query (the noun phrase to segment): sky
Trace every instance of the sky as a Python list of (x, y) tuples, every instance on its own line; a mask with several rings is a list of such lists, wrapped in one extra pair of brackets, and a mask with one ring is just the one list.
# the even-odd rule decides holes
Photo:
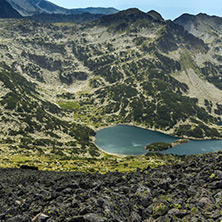
[(180, 16), (181, 14), (186, 13), (192, 14), (205, 13), (212, 15), (222, 16), (222, 0), (187, 0), (183, 1), (177, 0), (114, 0), (110, 1), (100, 0), (47, 0), (65, 8), (74, 8), (97, 7), (113, 7), (122, 10), (130, 8), (138, 8), (143, 11), (147, 12), (151, 10), (154, 10), (158, 12), (162, 15), (164, 19), (174, 19)]

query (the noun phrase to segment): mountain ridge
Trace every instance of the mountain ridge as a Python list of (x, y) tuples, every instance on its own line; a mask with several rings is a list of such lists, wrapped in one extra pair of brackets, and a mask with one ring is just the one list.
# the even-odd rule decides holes
[(117, 13), (101, 17), (99, 21), (99, 25), (108, 26), (109, 26), (116, 23), (120, 21), (122, 24), (127, 23), (128, 26), (130, 23), (134, 23), (138, 20), (144, 19), (152, 21), (154, 20), (159, 22), (163, 22), (160, 20), (156, 20), (148, 13), (146, 13), (142, 11), (137, 8), (129, 8), (131, 9), (124, 10)]
[[(208, 61), (202, 64), (203, 67), (201, 71), (205, 77), (209, 82), (214, 84), (217, 88), (222, 89), (221, 78), (222, 78), (221, 67), (221, 56), (222, 50), (221, 46), (222, 30), (222, 18), (217, 16), (211, 16), (201, 13), (197, 15), (192, 15), (186, 14), (181, 16), (177, 19), (174, 22), (182, 26), (190, 33), (198, 38), (203, 40), (208, 46), (209, 50), (208, 56)], [(211, 56), (214, 59), (210, 59)]]
[(95, 14), (110, 14), (118, 12), (118, 10), (114, 8), (110, 7), (109, 8), (95, 7), (82, 8), (72, 9), (67, 9), (56, 5), (56, 4), (49, 2), (51, 1), (41, 0), (36, 1), (34, 0), (7, 0), (12, 6), (14, 9), (18, 11), (21, 15), (26, 16), (32, 16), (38, 14), (44, 13), (53, 14), (80, 14), (88, 12), (88, 13)]
[[(210, 16), (204, 13), (200, 13), (196, 15), (188, 14), (187, 13), (180, 16), (176, 19), (173, 22), (183, 26), (186, 30), (196, 36), (197, 36), (202, 39), (205, 37), (200, 35), (205, 34), (209, 31), (213, 31), (215, 32), (216, 30), (220, 32), (222, 31), (222, 18), (217, 16)], [(196, 27), (197, 31), (195, 33), (195, 29)], [(200, 33), (197, 32), (199, 31)]]

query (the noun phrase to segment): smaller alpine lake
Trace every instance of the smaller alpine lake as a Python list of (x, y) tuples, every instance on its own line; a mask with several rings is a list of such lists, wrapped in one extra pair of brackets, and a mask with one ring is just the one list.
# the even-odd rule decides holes
[[(95, 144), (100, 148), (106, 152), (114, 154), (129, 155), (140, 155), (148, 153), (144, 148), (146, 145), (157, 142), (164, 142), (171, 143), (179, 139), (178, 138), (171, 136), (158, 132), (145, 129), (133, 126), (123, 125), (115, 125), (117, 126), (109, 127), (105, 128), (98, 131), (96, 135), (96, 139)], [(219, 151), (217, 150), (222, 150), (222, 140), (191, 140), (187, 143), (181, 144), (167, 150), (161, 151), (160, 153), (180, 155), (185, 155), (198, 154)]]

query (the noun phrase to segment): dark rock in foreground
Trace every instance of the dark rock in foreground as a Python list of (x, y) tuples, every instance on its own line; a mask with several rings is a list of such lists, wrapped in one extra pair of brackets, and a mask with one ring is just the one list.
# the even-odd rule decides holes
[(51, 172), (35, 171), (28, 169), (0, 169), (0, 221), (45, 221), (49, 222), (56, 221), (87, 221), (91, 222), (120, 221), (133, 221), (133, 222), (146, 221), (222, 221), (222, 152), (216, 153), (194, 156), (187, 159), (186, 163), (134, 172), (126, 174), (115, 172), (104, 174), (91, 174), (79, 172)]

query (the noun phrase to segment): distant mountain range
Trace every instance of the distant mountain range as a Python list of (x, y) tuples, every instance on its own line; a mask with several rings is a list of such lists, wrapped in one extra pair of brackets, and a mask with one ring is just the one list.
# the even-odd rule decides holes
[(45, 0), (7, 0), (12, 6), (12, 7), (16, 10), (23, 16), (30, 16), (43, 13), (52, 14), (67, 14), (65, 15), (72, 14), (77, 14), (88, 13), (86, 12), (93, 14), (104, 14), (104, 15), (108, 14), (112, 14), (118, 12), (118, 10), (114, 8), (101, 8), (103, 7), (95, 8), (91, 7), (87, 8), (69, 9), (57, 6), (57, 5)]
[(217, 16), (210, 16), (206, 14), (202, 13), (201, 13), (197, 15), (184, 14), (174, 20), (174, 23), (176, 23), (183, 26), (187, 31), (191, 33), (197, 37), (202, 39), (205, 41), (209, 42), (214, 39), (219, 37), (222, 33), (222, 18)]
[(22, 17), (9, 3), (4, 0), (0, 0), (0, 17), (3, 18), (20, 18)]

